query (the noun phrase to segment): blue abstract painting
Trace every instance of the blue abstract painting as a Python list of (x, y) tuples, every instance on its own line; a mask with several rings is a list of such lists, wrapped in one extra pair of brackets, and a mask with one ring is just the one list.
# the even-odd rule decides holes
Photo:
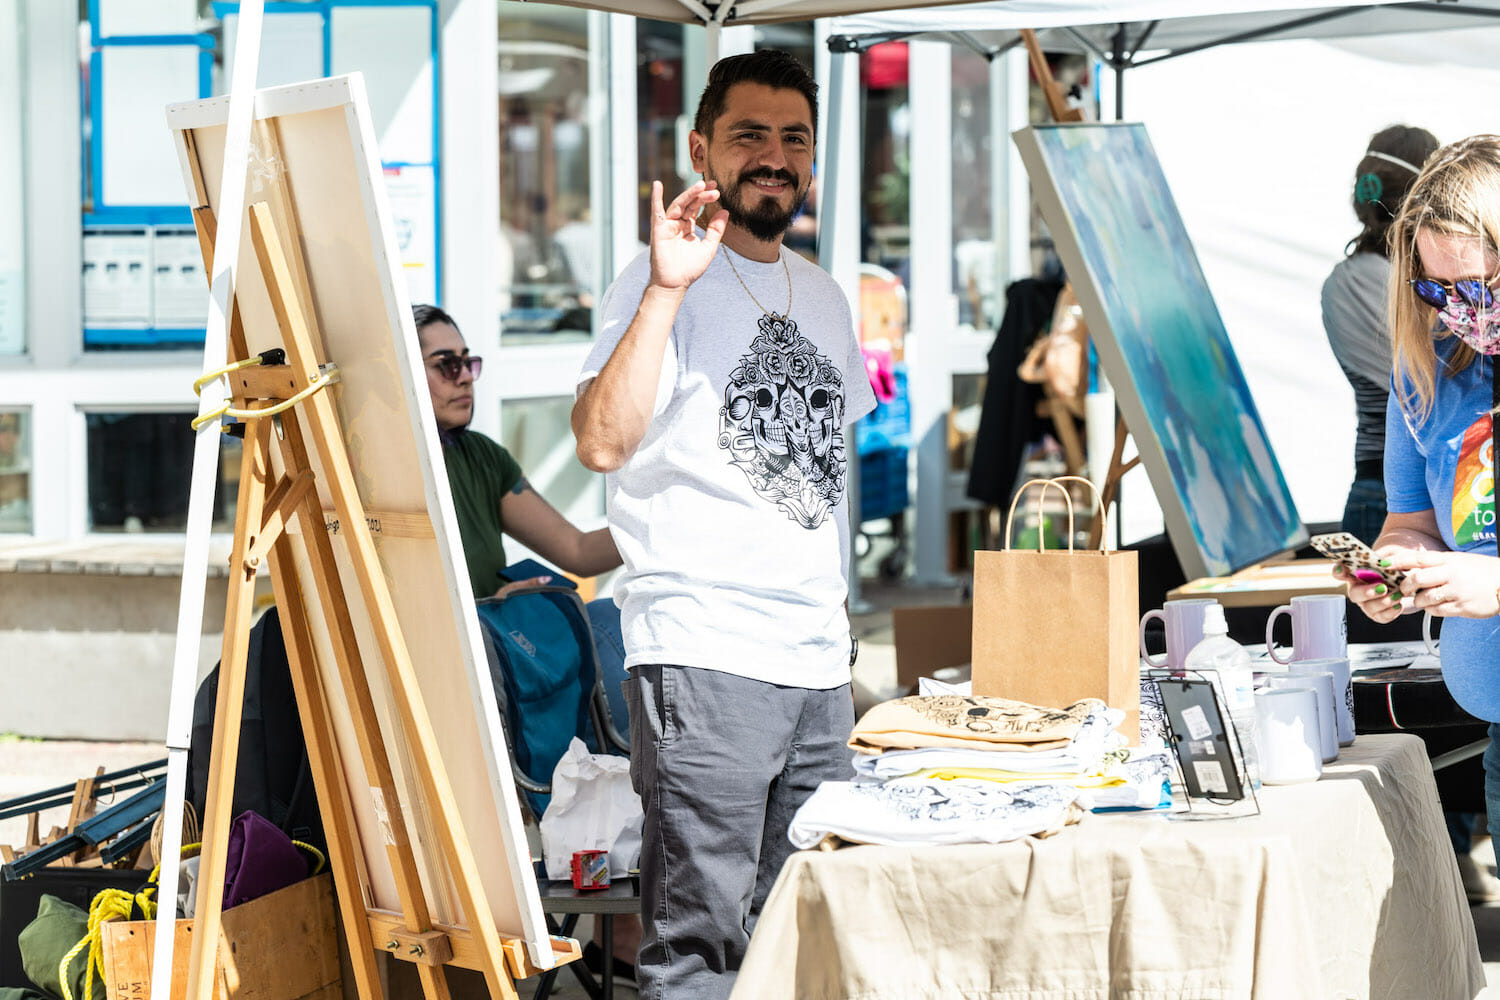
[(1085, 124), (1030, 127), (1014, 134), (1044, 216), (1079, 301), (1102, 364), (1158, 497), (1173, 547), (1189, 576), (1224, 575), (1305, 543), (1307, 537), (1193, 247), (1143, 124)]

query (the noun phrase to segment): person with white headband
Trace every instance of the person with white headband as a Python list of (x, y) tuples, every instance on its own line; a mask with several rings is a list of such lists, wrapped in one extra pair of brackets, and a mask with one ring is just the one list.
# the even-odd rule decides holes
[[(1390, 276), (1385, 290), (1394, 367), (1385, 428), (1384, 475), (1388, 513), (1373, 547), (1381, 565), (1403, 576), (1398, 588), (1349, 580), (1349, 598), (1372, 620), (1383, 623), (1424, 610), (1445, 618), (1440, 655), (1443, 681), (1456, 702), (1473, 717), (1489, 722), (1490, 745), (1484, 756), (1485, 794), (1491, 834), (1500, 829), (1500, 560), (1497, 556), (1494, 492), (1495, 412), (1500, 393), (1494, 362), (1500, 351), (1500, 315), (1493, 291), (1500, 280), (1500, 135), (1477, 135), (1440, 148), (1425, 160), (1389, 227)], [(1463, 873), (1472, 899), (1476, 895), (1473, 870)], [(1481, 890), (1495, 880), (1479, 871)]]
[(1335, 266), (1322, 287), (1322, 317), (1329, 344), (1354, 393), (1357, 417), (1353, 480), (1343, 514), (1341, 528), (1371, 545), (1381, 530), (1386, 512), (1383, 466), (1386, 409), (1392, 369), (1392, 357), (1386, 317), (1386, 290), (1390, 273), (1388, 231), (1423, 162), (1440, 145), (1431, 132), (1406, 125), (1393, 125), (1374, 134), (1356, 167), (1351, 206), (1362, 230), (1345, 246), (1345, 259)]

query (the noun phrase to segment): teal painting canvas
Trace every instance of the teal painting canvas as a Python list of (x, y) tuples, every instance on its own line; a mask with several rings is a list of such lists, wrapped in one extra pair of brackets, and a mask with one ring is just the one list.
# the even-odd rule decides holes
[(1082, 124), (1028, 127), (1014, 135), (1046, 223), (1083, 311), (1101, 362), (1162, 509), (1169, 537), (1188, 578), (1224, 575), (1305, 543), (1306, 533), (1159, 162), (1143, 124)]

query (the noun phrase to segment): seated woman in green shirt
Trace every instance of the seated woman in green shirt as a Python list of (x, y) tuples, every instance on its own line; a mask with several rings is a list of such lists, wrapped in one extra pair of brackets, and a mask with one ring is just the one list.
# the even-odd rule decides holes
[(488, 597), (510, 587), (550, 582), (550, 576), (503, 584), (498, 572), (508, 565), (502, 536), (508, 533), (552, 565), (580, 577), (593, 576), (619, 566), (622, 561), (607, 528), (586, 532), (575, 526), (531, 488), (518, 463), (505, 448), (482, 433), (467, 429), (473, 414), (473, 384), (480, 371), (481, 359), (470, 354), (456, 323), (442, 310), (432, 305), (416, 305), (413, 312), (474, 597)]
[[(551, 583), (548, 576), (504, 583), (498, 572), (508, 565), (502, 537), (508, 533), (552, 565), (580, 577), (593, 576), (621, 565), (621, 558), (606, 527), (584, 533), (532, 489), (517, 462), (505, 448), (482, 433), (467, 429), (473, 415), (473, 384), (481, 369), (481, 358), (471, 355), (455, 322), (446, 312), (432, 305), (414, 305), (413, 314), (471, 584), (476, 599), (500, 595), (513, 588)], [(640, 920), (626, 916), (615, 921), (613, 959), (616, 976), (634, 979), (633, 962), (641, 932)], [(606, 668), (606, 688), (615, 717), (628, 733), (628, 716), (620, 689), (621, 678)], [(597, 940), (585, 949), (585, 963), (597, 973), (602, 965), (602, 951)], [(618, 617), (612, 627), (618, 632)]]

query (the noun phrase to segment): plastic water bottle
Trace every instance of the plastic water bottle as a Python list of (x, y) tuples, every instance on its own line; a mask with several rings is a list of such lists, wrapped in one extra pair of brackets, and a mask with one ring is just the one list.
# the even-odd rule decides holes
[(1204, 638), (1188, 652), (1183, 664), (1185, 671), (1202, 671), (1213, 680), (1238, 734), (1245, 772), (1252, 787), (1259, 788), (1261, 784), (1257, 746), (1253, 673), (1250, 656), (1246, 650), (1229, 636), (1223, 607), (1216, 603), (1206, 607), (1203, 628)]

